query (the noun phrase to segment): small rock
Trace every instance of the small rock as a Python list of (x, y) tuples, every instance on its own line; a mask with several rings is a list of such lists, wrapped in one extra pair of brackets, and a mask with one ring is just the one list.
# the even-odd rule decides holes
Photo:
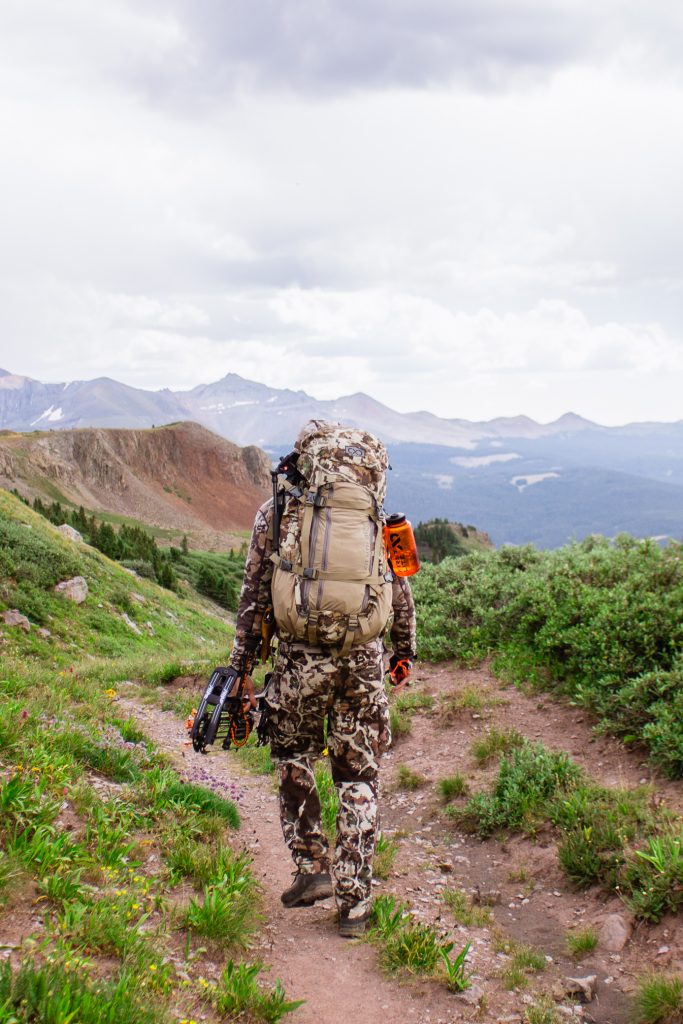
[(27, 617), (23, 615), (16, 609), (10, 609), (2, 612), (2, 618), (6, 625), (12, 626), (16, 626), (22, 629), (27, 633), (30, 631), (30, 623)]
[(482, 890), (477, 886), (473, 895), (473, 902), (476, 903), (487, 906), (492, 906), (500, 904), (501, 900), (501, 894), (500, 890), (490, 889), (492, 890)]
[(568, 997), (575, 997), (577, 996), (586, 1002), (591, 1002), (595, 994), (597, 982), (597, 975), (590, 975), (582, 978), (575, 978), (567, 977), (559, 981), (553, 986), (552, 991), (553, 996), (558, 1002)]
[(86, 600), (88, 593), (88, 586), (86, 580), (81, 576), (77, 576), (70, 579), (59, 583), (54, 587), (55, 592), (79, 605)]
[(45, 639), (49, 638), (51, 635), (51, 631), (43, 627), (39, 627), (37, 631), (39, 636)]
[(141, 635), (141, 631), (137, 624), (130, 618), (126, 612), (122, 612), (121, 617), (123, 620), (136, 634)]
[(478, 1006), (485, 994), (483, 989), (480, 985), (472, 984), (468, 988), (461, 992), (457, 993), (458, 998), (463, 1002), (471, 1006)]
[(440, 870), (444, 873), (451, 873), (453, 870), (453, 866), (450, 862), (443, 860), (444, 861), (439, 861), (437, 865)]
[(69, 524), (62, 524), (56, 529), (64, 536), (68, 539), (74, 542), (83, 542), (83, 538), (79, 531), (78, 531)]
[(146, 604), (146, 598), (142, 595), (136, 592), (131, 592), (130, 597), (138, 603), (142, 604)]
[(632, 926), (629, 920), (624, 916), (620, 914), (610, 914), (603, 920), (598, 935), (600, 946), (610, 952), (619, 952), (624, 949), (630, 938), (632, 930)]
[(657, 954), (655, 955), (659, 956), (667, 954), (670, 950), (668, 945), (663, 945), (657, 949)]

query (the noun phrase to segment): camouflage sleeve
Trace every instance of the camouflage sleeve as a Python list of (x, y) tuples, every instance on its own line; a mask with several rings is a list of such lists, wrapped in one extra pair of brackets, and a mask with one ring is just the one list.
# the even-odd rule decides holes
[(261, 641), (261, 623), (270, 600), (270, 585), (273, 568), (270, 558), (272, 551), (272, 540), (269, 534), (272, 521), (272, 504), (272, 499), (258, 510), (255, 520), (245, 566), (245, 570), (236, 619), (236, 632), (229, 664), (238, 669), (242, 668), (244, 657), (256, 651)]
[(390, 631), (390, 636), (394, 651), (398, 656), (414, 659), (416, 655), (416, 623), (415, 608), (409, 581), (405, 578), (395, 577), (392, 586), (393, 621)]

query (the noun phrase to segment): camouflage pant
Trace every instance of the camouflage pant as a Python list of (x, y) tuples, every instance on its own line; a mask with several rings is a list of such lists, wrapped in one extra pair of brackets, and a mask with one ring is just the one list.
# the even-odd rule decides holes
[(280, 807), (283, 834), (299, 872), (308, 873), (329, 869), (328, 842), (321, 824), (321, 810), (312, 764), (325, 748), (325, 722), (332, 775), (339, 800), (336, 843), (331, 869), (337, 905), (346, 909), (364, 909), (369, 902), (376, 831), (379, 757), (390, 743), (388, 707), (383, 685), (382, 642), (377, 640), (352, 650), (347, 657), (336, 660), (319, 650), (281, 643), (268, 699), (271, 710), (269, 722), (272, 755), (278, 760)]

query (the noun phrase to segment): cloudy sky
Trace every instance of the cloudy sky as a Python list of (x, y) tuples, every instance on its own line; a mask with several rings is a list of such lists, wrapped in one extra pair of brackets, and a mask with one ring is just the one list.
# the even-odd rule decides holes
[(186, 388), (235, 372), (273, 386), (301, 388), (322, 399), (362, 390), (402, 411), (425, 408), (440, 415), (478, 419), (523, 413), (548, 421), (570, 409), (603, 423), (683, 418), (683, 70), (683, 6), (672, 0), (230, 0), (4, 0), (0, 19), (0, 367), (48, 381), (110, 375), (136, 386)]

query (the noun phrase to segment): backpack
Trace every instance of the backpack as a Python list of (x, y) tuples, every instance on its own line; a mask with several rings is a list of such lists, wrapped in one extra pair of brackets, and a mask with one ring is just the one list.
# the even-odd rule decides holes
[(285, 494), (279, 530), (279, 550), (271, 556), (274, 566), (271, 588), (275, 621), (282, 639), (333, 649), (335, 655), (346, 656), (352, 646), (368, 642), (384, 633), (392, 610), (392, 581), (383, 541), (384, 508), (388, 456), (382, 443), (366, 431), (313, 420), (297, 438), (296, 482), (279, 476), (280, 493)]

